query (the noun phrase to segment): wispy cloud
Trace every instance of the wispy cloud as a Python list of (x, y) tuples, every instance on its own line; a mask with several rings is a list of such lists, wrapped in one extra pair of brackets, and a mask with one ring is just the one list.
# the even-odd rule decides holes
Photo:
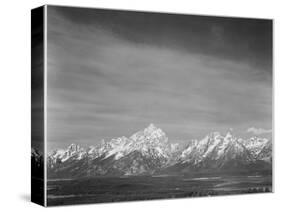
[[(198, 51), (191, 51), (196, 47), (183, 49), (173, 45), (180, 33), (171, 26), (170, 30), (163, 26), (163, 30), (169, 31), (169, 36), (165, 37), (162, 31), (151, 33), (144, 29), (143, 34), (150, 38), (150, 42), (139, 42), (131, 33), (135, 34), (134, 30), (128, 28), (127, 34), (131, 39), (120, 35), (120, 23), (115, 23), (113, 29), (111, 22), (107, 24), (90, 23), (81, 25), (50, 9), (48, 15), (48, 139), (54, 143), (48, 143), (48, 147), (64, 146), (69, 143), (78, 142), (92, 144), (102, 140), (124, 135), (128, 136), (150, 123), (154, 123), (165, 131), (171, 141), (202, 137), (206, 133), (214, 130), (223, 131), (231, 127), (240, 128), (243, 133), (248, 126), (260, 126), (264, 128), (271, 128), (271, 73), (260, 68), (253, 67), (244, 61), (222, 57), (214, 54), (208, 54), (208, 50), (201, 43), (197, 47)], [(219, 40), (227, 33), (220, 28), (215, 28), (215, 34)], [(191, 42), (195, 36), (190, 32), (185, 32), (193, 37), (181, 37), (182, 42)], [(186, 22), (186, 28), (194, 26)], [(198, 31), (199, 38), (205, 33)], [(154, 45), (161, 39), (163, 44)]]
[(272, 132), (272, 130), (270, 129), (266, 129), (260, 128), (250, 127), (252, 128), (248, 128), (247, 131), (249, 133), (253, 133), (255, 135), (267, 134)]

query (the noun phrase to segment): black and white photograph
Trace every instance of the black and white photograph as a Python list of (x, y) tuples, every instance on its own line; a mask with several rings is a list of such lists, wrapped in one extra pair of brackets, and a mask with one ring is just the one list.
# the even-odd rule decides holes
[(179, 198), (186, 198), (261, 193), (271, 193), (273, 189), (273, 117), (273, 21), (269, 19), (227, 17), (136, 11), (57, 6), (48, 5), (32, 11), (41, 23), (33, 21), (32, 30), (32, 99), (32, 183), (34, 190), (33, 200), (46, 206)]

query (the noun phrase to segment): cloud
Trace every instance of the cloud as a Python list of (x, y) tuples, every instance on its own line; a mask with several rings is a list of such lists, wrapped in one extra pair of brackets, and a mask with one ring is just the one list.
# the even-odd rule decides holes
[[(137, 130), (143, 129), (150, 123), (154, 123), (166, 132), (170, 141), (177, 140), (186, 140), (201, 137), (211, 131), (223, 131), (231, 127), (240, 129), (243, 134), (248, 126), (258, 126), (270, 129), (272, 101), (271, 97), (272, 87), (270, 73), (251, 66), (243, 61), (232, 60), (228, 58), (219, 57), (215, 54), (202, 53), (188, 49), (178, 48), (172, 44), (180, 33), (171, 27), (169, 37), (164, 37), (162, 31), (151, 36), (151, 42), (140, 42), (133, 39), (134, 30), (130, 30), (131, 40), (119, 35), (119, 30), (109, 29), (111, 25), (93, 23), (85, 24), (78, 24), (48, 9), (48, 122), (47, 126), (48, 134), (48, 148), (64, 147), (74, 142), (87, 146), (92, 145), (103, 139), (109, 139), (120, 136), (129, 136)], [(159, 39), (163, 41), (163, 45), (156, 44)], [(191, 38), (181, 38), (189, 43)], [(120, 24), (114, 24), (115, 28), (119, 28)], [(147, 36), (152, 33), (144, 31)], [(203, 52), (204, 47), (198, 46)], [(203, 36), (200, 32), (197, 36)]]
[(259, 128), (251, 127), (252, 128), (248, 128), (247, 131), (247, 132), (252, 133), (256, 135), (258, 135), (270, 133), (273, 131), (270, 129), (266, 130), (268, 129)]

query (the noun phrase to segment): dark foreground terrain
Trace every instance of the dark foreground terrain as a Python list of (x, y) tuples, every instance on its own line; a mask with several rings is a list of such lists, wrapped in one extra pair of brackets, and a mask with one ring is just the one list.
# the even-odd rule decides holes
[(272, 175), (236, 176), (222, 176), (224, 177), (213, 176), (204, 178), (200, 177), (168, 176), (158, 175), (160, 176), (147, 176), (111, 178), (107, 177), (80, 179), (73, 180), (69, 179), (57, 180), (48, 180), (48, 186), (47, 197), (48, 205), (63, 205), (72, 204), (95, 203), (110, 202), (159, 199), (188, 197), (211, 196), (221, 195), (242, 194), (250, 193), (271, 192), (272, 190)]

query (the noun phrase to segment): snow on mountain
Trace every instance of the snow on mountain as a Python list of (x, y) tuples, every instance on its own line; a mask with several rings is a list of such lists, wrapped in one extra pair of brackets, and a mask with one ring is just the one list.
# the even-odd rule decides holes
[(52, 166), (57, 163), (62, 163), (68, 161), (69, 159), (76, 160), (80, 160), (86, 156), (86, 151), (78, 145), (76, 144), (72, 144), (65, 150), (61, 149), (53, 151), (52, 153), (48, 155), (48, 165), (50, 165)]
[(270, 141), (268, 139), (264, 138), (252, 137), (252, 138), (244, 140), (242, 139), (240, 139), (243, 144), (251, 153), (256, 159), (261, 152), (263, 148), (267, 146)]
[(39, 151), (33, 148), (31, 148), (31, 156), (36, 160), (38, 160), (41, 156), (42, 154), (39, 153)]
[(66, 171), (72, 175), (129, 175), (152, 174), (157, 171), (174, 166), (189, 170), (210, 169), (216, 170), (223, 169), (245, 167), (258, 161), (262, 161), (271, 164), (271, 141), (266, 139), (256, 137), (248, 139), (243, 139), (235, 137), (230, 130), (225, 136), (216, 131), (209, 134), (200, 140), (192, 140), (182, 147), (178, 144), (172, 144), (168, 142), (168, 138), (164, 132), (151, 123), (146, 129), (137, 132), (128, 138), (124, 136), (106, 141), (103, 140), (99, 145), (90, 147), (86, 149), (82, 148), (78, 145), (72, 144), (65, 150), (56, 150), (48, 155), (48, 166), (51, 172), (57, 174)]
[(182, 152), (181, 156), (179, 160), (182, 164), (186, 164), (193, 167), (200, 168), (219, 168), (226, 167), (230, 162), (235, 161), (241, 163), (247, 163), (251, 161), (252, 157), (248, 150), (241, 144), (237, 138), (233, 136), (231, 132), (229, 132), (224, 136), (217, 132), (213, 132), (215, 133), (211, 133), (201, 140), (197, 141), (197, 140), (192, 141)]
[(139, 151), (143, 156), (151, 156), (152, 153), (154, 157), (163, 157), (168, 158), (169, 149), (174, 148), (168, 143), (168, 139), (163, 131), (159, 128), (152, 124), (151, 123), (148, 127), (141, 131), (137, 132), (128, 138), (123, 136), (123, 137), (111, 139), (110, 141), (104, 141), (98, 146), (94, 147), (90, 147), (88, 153), (93, 159), (101, 156), (105, 159), (113, 155), (116, 161), (117, 160), (135, 151)]
[(270, 163), (272, 163), (272, 144), (271, 140), (266, 140), (268, 141), (265, 141), (262, 147), (261, 152), (260, 150), (257, 156), (257, 159), (260, 160)]
[(43, 157), (42, 153), (41, 153), (37, 150), (33, 148), (31, 148), (31, 153), (32, 163), (36, 164), (36, 166), (41, 166), (43, 163)]
[(168, 139), (163, 131), (151, 123), (148, 127), (143, 130), (137, 132), (128, 138), (123, 136), (124, 137), (115, 138), (108, 141), (102, 141), (98, 146), (92, 146), (85, 150), (77, 145), (72, 144), (65, 150), (57, 150), (48, 155), (48, 164), (50, 168), (61, 168), (67, 161), (67, 166), (71, 166), (70, 162), (74, 163), (80, 160), (87, 160), (84, 164), (91, 164), (91, 168), (87, 168), (96, 174), (101, 173), (114, 174), (112, 173), (131, 174), (140, 174), (144, 172), (154, 172), (152, 171), (165, 165), (170, 157), (173, 151), (176, 150), (177, 145), (168, 143)]

